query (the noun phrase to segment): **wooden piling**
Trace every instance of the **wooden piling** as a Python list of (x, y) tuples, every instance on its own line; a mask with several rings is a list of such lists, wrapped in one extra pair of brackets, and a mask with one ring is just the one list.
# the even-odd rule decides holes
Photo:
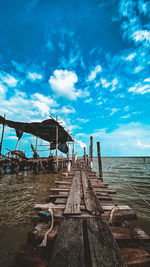
[[(2, 146), (4, 134), (4, 131), (5, 125), (3, 123), (2, 132), (0, 146), (0, 154), (1, 156)], [(4, 113), (4, 118), (5, 120), (5, 116), (6, 116)]]
[(84, 161), (86, 161), (86, 147), (84, 147)]
[(74, 150), (74, 144), (73, 142), (72, 149), (72, 166), (74, 166), (75, 159)]
[[(56, 126), (56, 171), (58, 171), (58, 124)], [(58, 122), (58, 117), (56, 114), (56, 121)]]
[(98, 162), (99, 172), (99, 176), (103, 181), (102, 167), (101, 155), (100, 150), (100, 142), (97, 142), (97, 148)]
[(90, 166), (92, 169), (93, 165), (93, 138), (94, 137), (90, 136)]
[(91, 145), (89, 145), (89, 156), (88, 163), (89, 167), (90, 165), (91, 157), (90, 159), (91, 153)]
[(90, 136), (90, 156), (92, 162), (93, 160), (93, 138), (94, 137)]

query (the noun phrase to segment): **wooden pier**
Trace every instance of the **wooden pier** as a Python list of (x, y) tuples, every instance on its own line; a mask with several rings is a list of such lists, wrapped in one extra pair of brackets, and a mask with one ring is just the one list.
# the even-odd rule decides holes
[[(28, 240), (27, 245), (20, 250), (16, 257), (16, 262), (15, 267), (24, 267), (28, 266), (37, 267), (85, 267), (95, 267), (102, 266), (106, 267), (139, 266), (150, 266), (150, 238), (142, 231), (134, 229), (127, 223), (132, 220), (136, 220), (136, 213), (128, 206), (118, 206), (113, 203), (112, 196), (116, 191), (108, 188), (109, 184), (102, 181), (102, 173), (99, 177), (96, 172), (92, 171), (87, 162), (84, 154), (84, 159), (79, 159), (73, 165), (70, 172), (62, 173), (62, 179), (56, 182), (56, 188), (50, 189), (50, 195), (47, 203), (34, 206), (36, 210), (43, 210), (51, 212), (51, 217), (44, 218), (40, 217), (33, 230), (28, 235)], [(44, 241), (46, 246), (42, 243), (44, 237)]]

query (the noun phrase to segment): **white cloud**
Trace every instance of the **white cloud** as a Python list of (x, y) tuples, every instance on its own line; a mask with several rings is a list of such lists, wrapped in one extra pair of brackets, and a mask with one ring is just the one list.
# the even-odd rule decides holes
[(47, 117), (52, 107), (57, 107), (58, 105), (55, 100), (42, 94), (38, 93), (32, 94), (29, 98), (26, 94), (26, 93), (21, 91), (15, 90), (15, 92), (13, 96), (12, 96), (8, 99), (6, 99), (5, 93), (0, 95), (1, 110), (1, 114), (6, 113), (9, 118), (9, 119), (16, 120), (27, 121), (36, 120), (40, 120), (44, 117), (48, 118)]
[(39, 93), (36, 93), (31, 96), (32, 99), (31, 102), (36, 109), (37, 107), (40, 113), (41, 111), (41, 115), (44, 116), (48, 114), (49, 114), (50, 110), (50, 107), (57, 107), (58, 105), (54, 100), (49, 97), (47, 97)]
[(142, 144), (140, 140), (141, 139), (137, 139), (137, 145), (140, 147), (145, 149), (146, 148), (150, 148), (150, 144)]
[(65, 106), (60, 110), (62, 114), (76, 113), (74, 112), (76, 112), (74, 108), (73, 107)]
[(15, 87), (17, 85), (18, 81), (18, 80), (11, 75), (7, 73), (1, 73), (0, 75), (0, 79), (10, 87)]
[(134, 86), (129, 88), (128, 91), (128, 92), (132, 92), (138, 94), (145, 94), (150, 92), (150, 84), (147, 84), (145, 85), (139, 82), (140, 83), (135, 84)]
[(113, 108), (110, 110), (113, 111), (109, 114), (112, 116), (113, 115), (121, 109)]
[(31, 80), (32, 81), (34, 81), (43, 79), (43, 78), (42, 74), (41, 74), (34, 72), (28, 72), (27, 78)]
[(132, 61), (133, 59), (134, 57), (135, 59), (136, 53), (132, 53), (130, 54), (126, 57), (124, 59), (127, 61)]
[(103, 78), (99, 79), (101, 80), (102, 87), (107, 88), (112, 84), (105, 79)]
[(95, 88), (99, 87), (100, 83), (101, 82), (97, 82), (95, 85)]
[[(105, 129), (99, 129), (94, 132), (87, 135), (87, 141), (84, 136), (83, 138), (81, 135), (81, 140), (85, 140), (87, 144), (90, 135), (94, 137), (94, 141), (95, 143), (101, 139), (101, 142), (102, 156), (145, 156), (149, 156), (150, 152), (150, 147), (148, 147), (150, 143), (150, 126), (145, 124), (142, 124), (138, 122), (130, 122), (132, 123), (118, 125), (118, 128), (113, 131), (109, 132)], [(137, 139), (142, 140), (142, 145), (138, 143), (137, 144)], [(96, 147), (94, 147), (94, 152), (95, 156), (97, 154), (96, 149)]]
[(144, 82), (150, 82), (150, 78), (146, 78), (145, 80), (144, 78)]
[(126, 119), (131, 117), (131, 114), (128, 114), (120, 117), (123, 119)]
[(87, 81), (91, 81), (95, 79), (98, 73), (102, 72), (102, 67), (99, 65), (97, 65), (91, 72), (87, 79)]
[(78, 145), (79, 144), (81, 148), (85, 148), (84, 147), (86, 148), (87, 147), (86, 144), (81, 141), (76, 141)]
[(127, 106), (123, 109), (126, 111), (129, 111), (129, 106)]
[(150, 9), (150, 2), (149, 1), (139, 0), (138, 3), (138, 5), (140, 13), (144, 13), (145, 16), (149, 11)]
[(96, 104), (97, 105), (102, 105), (104, 103), (101, 101)]
[(39, 112), (41, 112), (42, 117), (43, 116), (49, 114), (50, 110), (49, 106), (47, 106), (49, 105), (43, 102), (37, 101), (32, 101), (34, 107), (37, 108), (38, 108)]
[(115, 90), (116, 88), (116, 86), (118, 83), (119, 82), (117, 78), (115, 78), (110, 82), (109, 83), (106, 79), (102, 78), (101, 77), (101, 81), (100, 79), (103, 88), (107, 88), (111, 86), (112, 86), (110, 90), (111, 92)]
[(0, 95), (4, 95), (6, 93), (7, 89), (4, 85), (0, 83)]
[(42, 95), (44, 94), (36, 93), (32, 95), (31, 94), (31, 99), (32, 97), (33, 101), (40, 101), (42, 104), (42, 102), (47, 104), (51, 106), (51, 107), (55, 107), (58, 106), (58, 105), (55, 100), (54, 100), (48, 96)]
[(90, 120), (88, 119), (83, 119), (81, 118), (80, 120), (80, 118), (77, 120), (83, 123), (86, 123)]
[(132, 34), (133, 39), (137, 42), (147, 41), (145, 42), (149, 43), (150, 41), (150, 31), (146, 30), (139, 30), (135, 32)]
[(76, 97), (81, 97), (82, 91), (75, 88), (75, 83), (77, 83), (78, 79), (77, 75), (74, 72), (66, 70), (55, 70), (53, 76), (50, 76), (49, 82), (51, 86), (52, 90), (60, 96), (62, 96), (68, 98), (72, 100), (76, 100), (78, 98)]
[(116, 78), (114, 78), (111, 83), (112, 87), (110, 90), (112, 93), (112, 91), (116, 90), (116, 86), (118, 83), (118, 79)]
[(94, 99), (90, 98), (88, 99), (87, 99), (83, 102), (88, 103), (89, 103)]
[(140, 72), (143, 68), (143, 66), (137, 66), (134, 71), (134, 73), (136, 73)]

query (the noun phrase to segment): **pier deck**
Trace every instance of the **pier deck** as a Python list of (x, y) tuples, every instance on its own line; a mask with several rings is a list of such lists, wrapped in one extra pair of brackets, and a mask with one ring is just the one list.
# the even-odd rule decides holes
[(104, 266), (119, 266), (150, 266), (150, 237), (141, 231), (130, 228), (127, 221), (136, 220), (136, 213), (128, 206), (118, 206), (113, 204), (112, 196), (116, 191), (108, 188), (108, 183), (103, 183), (102, 178), (98, 177), (96, 173), (90, 169), (82, 158), (72, 167), (70, 172), (62, 173), (62, 179), (56, 182), (57, 187), (52, 189), (47, 203), (42, 205), (43, 209), (48, 209), (50, 202), (54, 215), (54, 225), (52, 231), (48, 234), (46, 247), (39, 247), (50, 226), (48, 222), (44, 220), (40, 221), (28, 236), (28, 244), (17, 254), (15, 266), (39, 266), (43, 267), (45, 266), (54, 267), (81, 266), (93, 267)]

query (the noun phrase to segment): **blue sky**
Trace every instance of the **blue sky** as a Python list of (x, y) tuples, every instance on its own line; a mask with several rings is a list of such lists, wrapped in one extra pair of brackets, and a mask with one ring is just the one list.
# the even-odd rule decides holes
[[(101, 141), (101, 151), (103, 156), (150, 156), (150, 1), (136, 0), (83, 0), (79, 1), (53, 0), (14, 0), (8, 1), (0, 0), (0, 101), (0, 115), (6, 113), (7, 119), (22, 121), (40, 121), (48, 118), (50, 113), (54, 117), (58, 115), (62, 125), (69, 129), (76, 141), (80, 141), (76, 145), (76, 149), (81, 155), (85, 143), (88, 147), (90, 134), (94, 136), (94, 142)], [(16, 141), (15, 131), (6, 126), (3, 152), (6, 153), (5, 147), (14, 149)], [(30, 154), (30, 142), (35, 143), (35, 138), (24, 133), (20, 146)], [(96, 144), (93, 152), (96, 156)]]

